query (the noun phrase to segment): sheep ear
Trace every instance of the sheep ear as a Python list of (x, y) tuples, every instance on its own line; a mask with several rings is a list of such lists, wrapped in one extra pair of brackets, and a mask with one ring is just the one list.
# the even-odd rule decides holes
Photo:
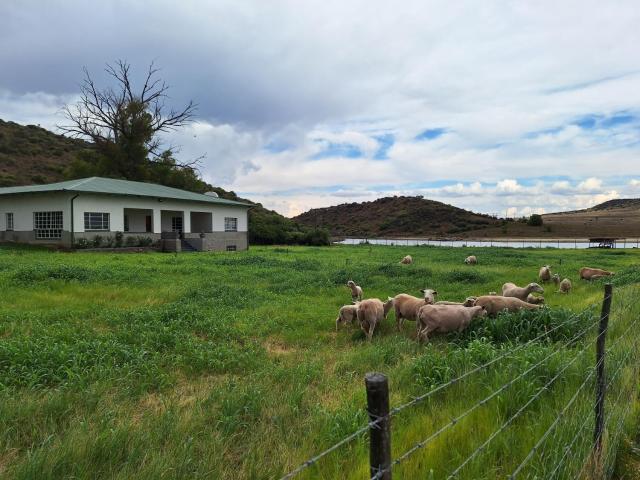
[(432, 293), (434, 295), (438, 295), (438, 293), (435, 289)]
[(426, 293), (426, 290), (425, 289), (421, 289), (420, 292), (422, 293)]

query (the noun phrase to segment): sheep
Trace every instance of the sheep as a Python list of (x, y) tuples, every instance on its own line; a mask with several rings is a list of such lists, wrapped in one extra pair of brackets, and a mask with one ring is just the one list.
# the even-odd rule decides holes
[(580, 277), (581, 279), (588, 280), (597, 279), (602, 277), (616, 275), (612, 272), (596, 268), (586, 267), (582, 267), (579, 271)]
[(551, 272), (550, 268), (552, 268), (548, 265), (544, 265), (546, 266), (541, 267), (539, 271), (539, 279), (542, 283), (547, 282), (551, 280)]
[(394, 304), (397, 330), (400, 331), (403, 323), (405, 319), (413, 321), (417, 319), (418, 309), (426, 304), (433, 304), (435, 301), (435, 297), (438, 291), (427, 289), (420, 290), (423, 294), (423, 298), (419, 298), (406, 294), (399, 294), (394, 297)]
[(475, 255), (470, 255), (472, 256), (468, 256), (465, 260), (464, 263), (470, 265), (476, 265), (477, 263), (477, 259)]
[(351, 280), (350, 279), (347, 283), (347, 287), (351, 290), (352, 301), (361, 301), (363, 296), (363, 291), (361, 287), (355, 284), (355, 282)]
[(355, 304), (345, 305), (340, 308), (338, 317), (336, 319), (336, 331), (338, 331), (339, 324), (353, 324), (357, 319), (357, 312), (359, 304), (357, 301)]
[(524, 287), (519, 287), (513, 283), (505, 283), (502, 287), (502, 296), (507, 297), (515, 297), (523, 301), (526, 301), (528, 295), (533, 292), (544, 293), (544, 289), (536, 283), (531, 283)]
[(529, 294), (527, 297), (526, 302), (530, 304), (537, 304), (537, 305), (546, 303), (545, 302), (545, 300), (543, 296), (534, 296), (533, 294)]
[(556, 287), (558, 287), (560, 283), (560, 275), (556, 273), (552, 275), (551, 280), (553, 282)]
[(534, 310), (540, 308), (540, 305), (530, 304), (515, 297), (493, 296), (481, 296), (476, 299), (475, 306), (481, 306), (485, 308), (488, 315), (493, 316), (504, 310), (512, 312), (523, 309)]
[(466, 307), (461, 305), (425, 305), (419, 309), (417, 325), (417, 338), (418, 342), (428, 341), (430, 333), (445, 333), (464, 330), (471, 322), (475, 317), (483, 317), (487, 315), (485, 308), (481, 306)]
[(475, 304), (476, 297), (472, 296), (466, 298), (464, 302), (439, 301), (438, 301), (433, 304), (438, 305), (461, 305), (467, 307), (471, 307)]
[(388, 312), (394, 304), (394, 299), (389, 299), (384, 303), (378, 299), (366, 299), (359, 303), (357, 311), (357, 317), (361, 328), (367, 337), (368, 341), (371, 341), (375, 328), (387, 316)]
[(559, 293), (569, 293), (572, 288), (572, 284), (571, 282), (567, 277), (560, 282), (559, 289)]
[(411, 264), (413, 263), (413, 259), (412, 259), (411, 255), (407, 255), (398, 263), (403, 264)]

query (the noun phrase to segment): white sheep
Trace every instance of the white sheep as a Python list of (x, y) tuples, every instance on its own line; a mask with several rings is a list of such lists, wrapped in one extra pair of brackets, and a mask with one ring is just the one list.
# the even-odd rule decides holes
[(455, 331), (462, 331), (470, 324), (473, 318), (486, 316), (487, 312), (483, 306), (466, 307), (459, 305), (426, 305), (420, 308), (418, 315), (417, 328), (418, 332), (417, 337), (418, 342), (428, 341), (430, 333), (447, 333)]
[(470, 296), (466, 298), (464, 302), (439, 301), (438, 301), (433, 304), (438, 305), (461, 305), (466, 307), (470, 307), (474, 306), (476, 298), (477, 297), (471, 296)]
[(572, 288), (572, 283), (569, 278), (565, 278), (560, 282), (559, 289), (559, 293), (570, 293), (570, 292)]
[(533, 294), (529, 294), (526, 299), (526, 302), (532, 304), (540, 305), (545, 303), (545, 300), (543, 296), (534, 296)]
[(337, 332), (339, 324), (354, 324), (357, 319), (357, 314), (359, 303), (354, 303), (356, 304), (345, 305), (340, 308), (338, 317), (336, 319), (336, 330)]
[(476, 265), (477, 263), (477, 257), (474, 255), (470, 255), (472, 256), (468, 256), (465, 260), (464, 263), (470, 265)]
[(398, 294), (393, 298), (395, 311), (397, 330), (400, 331), (404, 320), (416, 321), (418, 312), (421, 307), (427, 304), (434, 304), (437, 291), (429, 289), (422, 289), (423, 298), (419, 298), (406, 294)]
[(351, 291), (352, 301), (361, 301), (363, 296), (363, 291), (361, 287), (355, 284), (355, 282), (351, 280), (350, 279), (347, 283), (348, 289), (349, 287)]
[(411, 264), (413, 263), (413, 259), (412, 259), (411, 255), (406, 255), (400, 262), (400, 264)]
[(528, 295), (533, 292), (544, 293), (544, 289), (540, 285), (536, 283), (531, 283), (524, 287), (519, 287), (513, 283), (508, 282), (503, 285), (502, 290), (502, 296), (507, 297), (514, 297), (519, 299), (523, 301), (526, 301)]
[(382, 322), (387, 315), (389, 310), (393, 307), (394, 303), (393, 299), (389, 299), (384, 303), (378, 299), (366, 299), (359, 303), (357, 311), (357, 315), (360, 326), (370, 342), (377, 325)]
[(546, 266), (541, 267), (539, 271), (539, 279), (542, 283), (547, 282), (551, 280), (551, 267), (548, 265), (544, 265)]
[(551, 280), (553, 282), (556, 287), (558, 287), (560, 283), (560, 275), (556, 273), (552, 275)]

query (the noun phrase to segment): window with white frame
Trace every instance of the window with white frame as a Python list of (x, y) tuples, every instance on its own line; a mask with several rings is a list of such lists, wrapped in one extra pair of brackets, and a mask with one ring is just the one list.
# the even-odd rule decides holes
[(93, 212), (84, 212), (84, 231), (109, 231), (110, 215), (109, 213)]
[(34, 228), (36, 239), (58, 239), (62, 237), (63, 221), (63, 211), (46, 211), (44, 212), (34, 212)]
[(6, 213), (6, 231), (13, 231), (14, 229), (14, 214), (12, 213)]
[(237, 232), (237, 218), (233, 217), (225, 217), (225, 232)]
[(183, 218), (180, 216), (174, 216), (176, 217), (172, 217), (172, 231), (175, 232), (182, 232), (183, 230)]
[(237, 250), (236, 245), (227, 245), (226, 247), (226, 251), (231, 252), (235, 252)]

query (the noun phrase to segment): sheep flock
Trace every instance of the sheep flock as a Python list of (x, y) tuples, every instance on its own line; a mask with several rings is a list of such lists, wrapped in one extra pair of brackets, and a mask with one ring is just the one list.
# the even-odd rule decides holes
[[(490, 292), (486, 295), (467, 297), (464, 302), (437, 300), (438, 291), (426, 287), (420, 290), (421, 296), (417, 297), (404, 293), (389, 297), (384, 302), (376, 298), (363, 299), (363, 289), (352, 280), (348, 280), (347, 285), (351, 293), (352, 303), (341, 307), (335, 322), (337, 331), (340, 325), (359, 325), (370, 342), (378, 325), (385, 320), (390, 310), (394, 310), (397, 330), (401, 331), (406, 320), (416, 323), (418, 342), (427, 342), (431, 335), (438, 333), (460, 332), (466, 328), (474, 318), (493, 317), (504, 311), (535, 310), (543, 307), (545, 298), (541, 295), (533, 295), (544, 293), (544, 288), (538, 283), (533, 282), (522, 287), (510, 282), (504, 284), (500, 295), (495, 292)], [(543, 284), (552, 283), (558, 288), (558, 293), (569, 294), (572, 288), (571, 280), (552, 273), (550, 264), (540, 267), (538, 274), (538, 281)], [(584, 267), (579, 270), (580, 279), (589, 280), (614, 275), (614, 273), (591, 267)], [(476, 255), (465, 258), (464, 264), (477, 265)], [(413, 264), (413, 259), (409, 256), (405, 256), (400, 263), (406, 265)]]

